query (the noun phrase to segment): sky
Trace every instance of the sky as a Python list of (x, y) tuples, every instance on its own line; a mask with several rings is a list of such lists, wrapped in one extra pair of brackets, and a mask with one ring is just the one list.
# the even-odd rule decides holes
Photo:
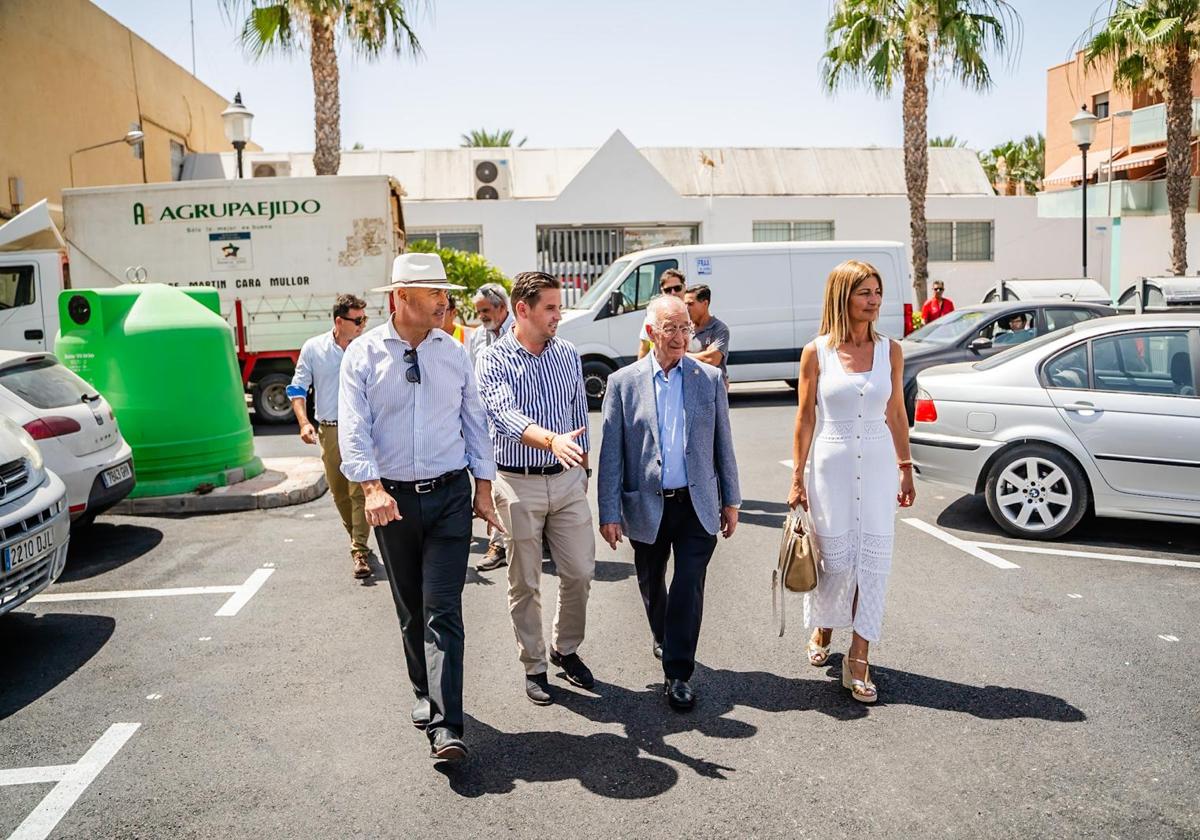
[[(619, 128), (637, 146), (902, 146), (900, 93), (886, 100), (853, 88), (829, 96), (822, 88), (819, 70), (830, 0), (604, 0), (415, 0), (415, 28), (425, 52), (421, 59), (387, 56), (372, 64), (340, 49), (343, 147), (361, 143), (368, 149), (447, 148), (458, 146), (460, 135), (474, 128), (511, 128), (532, 147), (596, 147)], [(929, 135), (954, 134), (977, 150), (1045, 129), (1045, 69), (1067, 60), (1101, 0), (1011, 0), (1023, 23), (1021, 50), (1016, 62), (993, 61), (994, 89), (982, 94), (946, 82), (933, 89), (929, 108)], [(195, 11), (195, 71), (199, 79), (229, 99), (238, 90), (254, 115), (253, 140), (269, 151), (310, 151), (313, 146), (311, 74), (306, 56), (249, 59), (238, 43), (240, 20), (230, 21), (220, 0), (191, 0)], [(96, 4), (188, 70), (193, 66), (189, 0), (95, 0)]]

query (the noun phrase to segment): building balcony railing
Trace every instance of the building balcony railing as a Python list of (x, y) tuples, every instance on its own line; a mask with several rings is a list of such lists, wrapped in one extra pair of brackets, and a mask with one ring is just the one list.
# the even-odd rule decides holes
[[(1130, 145), (1134, 147), (1164, 143), (1166, 139), (1166, 117), (1165, 104), (1159, 104), (1135, 110), (1130, 119)], [(1192, 135), (1196, 135), (1200, 126), (1200, 99), (1194, 99), (1192, 105)]]
[[(1165, 179), (1148, 181), (1134, 181), (1120, 180), (1112, 182), (1111, 209), (1110, 215), (1108, 183), (1090, 184), (1088, 190), (1088, 215), (1095, 218), (1133, 216), (1148, 216), (1168, 213)], [(1037, 195), (1039, 218), (1080, 218), (1082, 211), (1082, 189), (1076, 188), (1043, 192)], [(1197, 208), (1197, 199), (1200, 194), (1200, 178), (1192, 177), (1189, 208)]]

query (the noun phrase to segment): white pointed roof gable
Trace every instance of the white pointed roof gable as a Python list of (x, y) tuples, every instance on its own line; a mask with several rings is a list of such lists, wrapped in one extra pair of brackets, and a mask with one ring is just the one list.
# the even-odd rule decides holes
[(576, 192), (584, 197), (602, 195), (611, 190), (614, 184), (627, 185), (636, 184), (640, 196), (652, 199), (662, 198), (677, 199), (681, 196), (664, 177), (628, 139), (621, 131), (616, 130), (588, 162), (562, 190), (558, 199), (569, 201)]

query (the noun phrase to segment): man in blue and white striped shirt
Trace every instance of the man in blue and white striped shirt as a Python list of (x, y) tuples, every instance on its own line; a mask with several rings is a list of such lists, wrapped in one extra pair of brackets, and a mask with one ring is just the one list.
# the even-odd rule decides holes
[(585, 636), (587, 602), (595, 566), (595, 542), (587, 497), (588, 461), (587, 404), (580, 357), (570, 342), (555, 337), (561, 314), (561, 283), (542, 272), (525, 272), (515, 276), (511, 296), (516, 325), (480, 356), (476, 371), (487, 412), (498, 473), (493, 490), (497, 510), (510, 539), (508, 605), (526, 675), (526, 694), (537, 705), (549, 704), (547, 653), (539, 597), (544, 533), (559, 576), (559, 593), (549, 660), (564, 671), (571, 683), (590, 689), (595, 680), (576, 652)]
[[(462, 288), (450, 285), (437, 254), (404, 254), (395, 259), (391, 287), (395, 313), (385, 324), (367, 333), (348, 348), (341, 366), (339, 434), (344, 475), (364, 486), (367, 522), (374, 526), (400, 621), (409, 678), (417, 698), (410, 716), (415, 727), (426, 730), (434, 759), (454, 760), (466, 757), (462, 695), (464, 640), (461, 597), (471, 539), (472, 513), (499, 528), (491, 496), (495, 468), (483, 410), (466, 349), (439, 328), (447, 306), (446, 289)], [(476, 477), (473, 499), (468, 470)]]
[[(367, 318), (364, 300), (352, 294), (338, 294), (333, 309), (333, 329), (308, 339), (301, 348), (293, 378), (286, 390), (299, 426), (301, 439), (308, 444), (319, 444), (328, 486), (344, 527), (350, 537), (354, 578), (371, 577), (371, 568), (367, 561), (369, 530), (366, 520), (363, 492), (360, 485), (349, 481), (341, 472), (341, 457), (338, 439), (338, 401), (340, 366), (346, 346), (362, 334)], [(314, 389), (315, 415), (319, 430), (313, 427), (307, 415), (307, 394), (310, 387)]]

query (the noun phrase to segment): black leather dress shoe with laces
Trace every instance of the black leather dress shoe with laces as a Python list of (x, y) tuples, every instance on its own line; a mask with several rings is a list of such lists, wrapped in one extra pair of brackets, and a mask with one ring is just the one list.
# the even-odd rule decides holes
[(418, 729), (424, 730), (430, 722), (431, 718), (430, 700), (426, 697), (419, 697), (414, 704), (411, 713), (411, 719), (412, 725)]
[(441, 761), (457, 761), (467, 758), (468, 750), (463, 740), (448, 729), (439, 727), (434, 732), (430, 740), (431, 744), (430, 754), (433, 759)]
[(689, 710), (694, 706), (695, 700), (694, 692), (687, 681), (678, 679), (667, 679), (664, 686), (664, 690), (669, 705), (674, 709), (683, 711)]

